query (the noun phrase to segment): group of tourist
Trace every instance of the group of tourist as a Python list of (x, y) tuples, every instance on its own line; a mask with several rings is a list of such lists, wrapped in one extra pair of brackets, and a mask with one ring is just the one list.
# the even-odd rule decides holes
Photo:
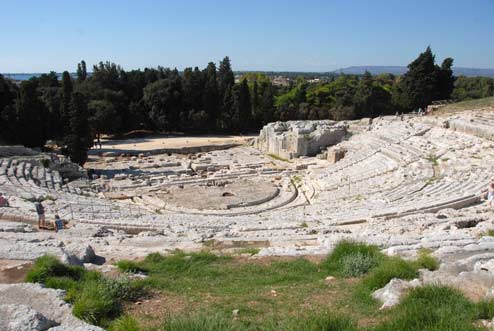
[[(42, 203), (42, 198), (38, 198), (34, 204), (36, 212), (38, 216), (38, 228), (43, 229), (52, 230), (47, 225), (45, 218), (45, 209)], [(66, 228), (68, 222), (61, 219), (57, 212), (52, 222), (52, 227), (55, 232)], [(8, 199), (0, 191), (0, 207), (10, 207)]]
[[(42, 203), (42, 199), (41, 198), (37, 200), (36, 200), (34, 204), (35, 206), (36, 212), (38, 216), (38, 228), (41, 229), (45, 229), (50, 230), (47, 225), (45, 218), (45, 211), (44, 207)], [(67, 221), (61, 219), (57, 212), (56, 213), (52, 222), (52, 226), (54, 231), (57, 232), (64, 229), (67, 225)]]

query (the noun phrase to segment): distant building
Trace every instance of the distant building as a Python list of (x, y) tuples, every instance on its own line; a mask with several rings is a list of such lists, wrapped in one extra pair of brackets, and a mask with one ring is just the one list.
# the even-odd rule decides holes
[(274, 76), (276, 77), (272, 78), (272, 84), (276, 86), (289, 86), (290, 84), (290, 78), (289, 78), (282, 76)]

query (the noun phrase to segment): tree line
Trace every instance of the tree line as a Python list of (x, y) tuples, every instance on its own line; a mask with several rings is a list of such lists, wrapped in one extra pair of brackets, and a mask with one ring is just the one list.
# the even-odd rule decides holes
[(405, 112), (425, 107), (433, 101), (452, 97), (469, 98), (493, 95), (492, 81), (474, 83), (468, 78), (461, 77), (456, 81), (451, 69), (454, 59), (446, 58), (440, 66), (436, 64), (434, 53), (428, 48), (409, 64), (407, 73), (401, 76), (395, 76), (388, 74), (373, 76), (368, 72), (361, 76), (351, 75), (339, 75), (320, 83), (309, 83), (306, 78), (300, 77), (286, 87), (274, 86), (268, 76), (262, 73), (246, 73), (236, 82), (229, 58), (225, 57), (217, 66), (212, 61), (203, 69), (187, 68), (183, 71), (161, 67), (127, 71), (115, 63), (101, 62), (88, 71), (84, 60), (77, 65), (76, 75), (72, 77), (66, 70), (60, 80), (54, 71), (17, 84), (0, 76), (0, 143), (19, 143), (29, 147), (42, 147), (48, 139), (55, 140), (65, 153), (75, 162), (83, 164), (87, 157), (86, 151), (101, 134), (121, 134), (135, 130), (151, 130), (157, 132), (223, 132), (228, 133), (251, 132), (272, 121), (303, 119), (331, 119), (338, 120), (353, 119)]

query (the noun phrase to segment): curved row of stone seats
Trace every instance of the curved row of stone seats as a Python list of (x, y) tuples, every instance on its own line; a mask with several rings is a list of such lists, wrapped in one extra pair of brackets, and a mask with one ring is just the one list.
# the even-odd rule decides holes
[(32, 156), (37, 155), (40, 153), (36, 151), (26, 147), (19, 145), (12, 145), (10, 146), (0, 146), (0, 158), (6, 158), (16, 156)]

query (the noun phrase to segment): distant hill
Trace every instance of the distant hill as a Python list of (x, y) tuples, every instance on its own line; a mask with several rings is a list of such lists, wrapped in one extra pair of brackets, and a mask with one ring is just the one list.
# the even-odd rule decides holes
[[(407, 70), (407, 66), (350, 66), (352, 67), (342, 68), (334, 71), (334, 73), (354, 74), (358, 75), (363, 74), (367, 69), (371, 74), (376, 75), (384, 73), (389, 73), (393, 74), (398, 75), (404, 74)], [(470, 77), (481, 76), (487, 77), (494, 78), (494, 69), (467, 68), (463, 67), (455, 67), (453, 68), (455, 76), (466, 76)]]

